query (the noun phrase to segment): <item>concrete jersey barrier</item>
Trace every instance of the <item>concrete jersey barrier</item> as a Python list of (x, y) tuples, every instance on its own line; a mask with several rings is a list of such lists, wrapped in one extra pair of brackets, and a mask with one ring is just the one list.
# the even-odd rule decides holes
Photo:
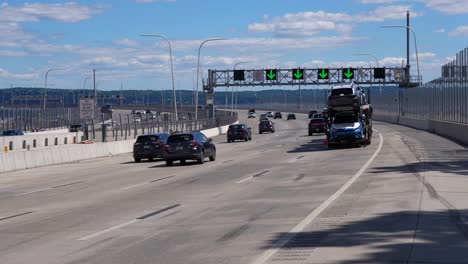
[[(0, 173), (19, 170), (29, 169), (33, 168), (79, 161), (84, 160), (116, 155), (132, 152), (135, 139), (127, 140), (101, 143), (101, 142), (90, 144), (72, 144), (56, 146), (45, 148), (32, 149), (29, 151), (13, 151), (0, 154)], [(208, 137), (214, 137), (227, 132), (229, 125), (225, 126), (219, 127), (200, 131)], [(237, 120), (234, 124), (238, 124)]]

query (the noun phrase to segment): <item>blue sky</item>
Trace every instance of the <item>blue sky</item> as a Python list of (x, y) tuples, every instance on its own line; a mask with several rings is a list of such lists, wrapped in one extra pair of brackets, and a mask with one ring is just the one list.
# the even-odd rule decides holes
[[(457, 52), (468, 46), (468, 0), (337, 0), (319, 1), (311, 0), (257, 1), (239, 0), (232, 1), (216, 0), (130, 0), (108, 1), (30, 1), (0, 1), (0, 87), (18, 86), (43, 87), (45, 72), (51, 68), (64, 68), (49, 74), (48, 86), (67, 89), (82, 88), (84, 79), (91, 74), (93, 67), (97, 72), (98, 89), (107, 90), (118, 89), (121, 83), (128, 89), (150, 89), (171, 88), (168, 46), (161, 38), (140, 37), (139, 34), (162, 34), (171, 39), (173, 49), (176, 86), (182, 89), (193, 89), (198, 46), (204, 39), (216, 37), (228, 38), (228, 40), (207, 43), (202, 50), (202, 65), (205, 74), (207, 68), (232, 69), (235, 62), (248, 61), (243, 68), (297, 67), (328, 67), (375, 66), (373, 57), (352, 55), (356, 53), (374, 53), (379, 59), (380, 65), (393, 66), (401, 65), (405, 55), (405, 29), (381, 29), (385, 25), (405, 25), (405, 12), (410, 9), (412, 16), (411, 25), (417, 33), (421, 72), (426, 82), (440, 76), (440, 66), (452, 60)], [(412, 70), (416, 71), (416, 66), (412, 41)]]

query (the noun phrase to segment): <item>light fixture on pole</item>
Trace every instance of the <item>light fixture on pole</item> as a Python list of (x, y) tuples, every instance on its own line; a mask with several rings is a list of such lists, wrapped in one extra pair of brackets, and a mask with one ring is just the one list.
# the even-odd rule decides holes
[[(416, 34), (413, 28), (403, 25), (386, 25), (388, 26), (383, 26), (380, 28), (405, 28), (410, 30), (413, 34), (415, 48), (417, 65), (418, 79), (418, 84), (422, 83), (421, 82), (421, 79), (419, 65), (419, 59), (417, 45)], [(407, 62), (408, 64), (410, 63), (408, 62)]]
[(60, 70), (64, 70), (65, 69), (57, 68), (52, 68), (48, 70), (45, 75), (44, 93), (43, 99), (44, 103), (43, 101), (43, 109), (46, 109), (47, 93), (47, 80), (49, 72), (54, 71)]
[(162, 35), (158, 34), (143, 34), (139, 36), (148, 37), (159, 37), (164, 39), (167, 41), (169, 49), (170, 61), (171, 70), (172, 82), (173, 94), (173, 98), (174, 112), (176, 121), (178, 121), (177, 105), (176, 96), (175, 86), (174, 75), (173, 66), (172, 51), (171, 44), (169, 40), (169, 39)]
[(201, 49), (204, 44), (208, 42), (224, 40), (227, 40), (227, 38), (211, 38), (202, 42), (199, 47), (198, 52), (197, 72), (196, 86), (195, 99), (195, 117), (196, 121), (198, 117), (198, 91), (200, 68), (200, 57)]

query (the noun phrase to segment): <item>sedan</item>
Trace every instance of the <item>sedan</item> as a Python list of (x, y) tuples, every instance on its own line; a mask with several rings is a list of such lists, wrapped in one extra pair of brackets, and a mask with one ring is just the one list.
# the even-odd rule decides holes
[(254, 112), (249, 112), (248, 114), (248, 118), (256, 118), (256, 113)]
[(262, 134), (264, 132), (269, 132), (274, 133), (275, 131), (274, 123), (271, 121), (267, 120), (265, 121), (261, 121), (259, 124), (259, 134)]
[(327, 129), (325, 121), (323, 118), (317, 118), (315, 119), (311, 119), (309, 123), (308, 131), (308, 135), (312, 137), (313, 133), (326, 133), (327, 131)]
[(282, 119), (282, 113), (280, 112), (275, 112), (274, 117), (274, 119), (278, 119), (276, 118)]
[(212, 140), (200, 132), (194, 132), (190, 133), (178, 133), (170, 135), (167, 142), (164, 146), (163, 155), (167, 166), (172, 166), (174, 161), (179, 160), (181, 164), (185, 164), (187, 160), (196, 160), (199, 164), (203, 164), (206, 157), (209, 157), (210, 161), (214, 161), (216, 157), (216, 148)]
[(170, 134), (164, 133), (155, 133), (153, 134), (139, 135), (133, 147), (133, 155), (135, 162), (139, 162), (143, 159), (147, 159), (151, 161), (155, 158), (162, 158), (162, 151), (165, 144)]

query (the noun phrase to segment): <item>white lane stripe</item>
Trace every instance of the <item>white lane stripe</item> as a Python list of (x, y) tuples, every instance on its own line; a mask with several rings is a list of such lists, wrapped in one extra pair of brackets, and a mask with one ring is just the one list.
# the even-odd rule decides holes
[(137, 187), (151, 183), (149, 182), (143, 182), (145, 183), (141, 183), (125, 187), (120, 189), (121, 190), (125, 190)]
[(254, 178), (252, 177), (254, 176), (250, 176), (248, 177), (236, 182), (237, 183), (239, 184), (244, 182), (247, 181), (248, 181)]
[(21, 196), (30, 194), (44, 191), (52, 189), (53, 188), (43, 188), (45, 189), (41, 189), (33, 191), (22, 193), (15, 195), (16, 196)]
[(373, 128), (372, 130), (378, 133), (379, 133), (379, 130)]
[(349, 188), (364, 172), (370, 165), (380, 152), (383, 146), (383, 137), (379, 133), (380, 141), (379, 145), (376, 151), (373, 155), (360, 169), (354, 176), (350, 179), (337, 191), (330, 197), (314, 210), (304, 219), (290, 230), (286, 236), (272, 246), (272, 249), (267, 250), (258, 258), (251, 264), (264, 264), (290, 240), (295, 237), (295, 233), (303, 231), (305, 227), (311, 223), (317, 216), (327, 208)]
[(78, 239), (76, 240), (85, 241), (101, 235), (112, 231), (126, 226), (140, 221), (141, 220), (135, 219), (134, 219), (127, 222), (117, 225), (101, 231), (95, 233)]

